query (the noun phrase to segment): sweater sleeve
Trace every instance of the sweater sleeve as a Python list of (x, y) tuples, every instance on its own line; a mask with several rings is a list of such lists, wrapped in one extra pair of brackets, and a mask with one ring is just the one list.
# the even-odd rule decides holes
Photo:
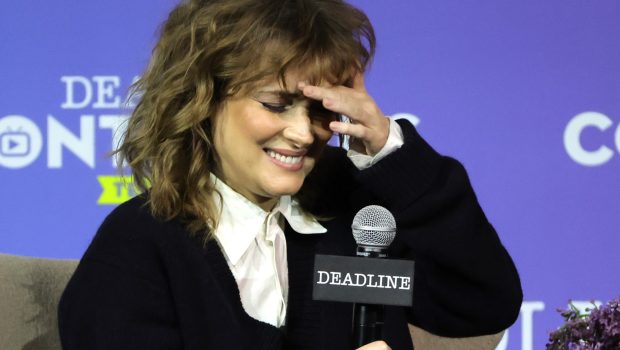
[(138, 226), (144, 223), (139, 219), (128, 220), (125, 208), (116, 209), (102, 225), (63, 293), (59, 306), (58, 321), (63, 350), (156, 349), (177, 349), (182, 347), (172, 300), (156, 271), (157, 261), (155, 250), (131, 231), (133, 226)]
[(481, 209), (464, 168), (458, 161), (438, 154), (422, 139), (411, 124), (404, 120), (398, 120), (406, 140), (403, 146), (371, 167), (357, 173), (357, 183), (394, 214), (399, 232), (390, 249), (391, 256), (415, 260), (414, 292), (413, 306), (408, 310), (409, 322), (434, 334), (451, 337), (472, 336), (495, 333), (507, 328), (516, 320), (522, 299), (520, 280), (513, 262)]

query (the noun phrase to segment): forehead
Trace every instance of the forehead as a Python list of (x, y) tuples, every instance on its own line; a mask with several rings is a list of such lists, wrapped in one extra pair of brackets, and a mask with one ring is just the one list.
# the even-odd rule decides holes
[(331, 87), (337, 84), (328, 81), (326, 78), (316, 78), (299, 71), (293, 71), (289, 73), (286, 73), (283, 80), (277, 77), (273, 77), (259, 81), (254, 84), (253, 92), (270, 93), (284, 95), (295, 95), (293, 97), (298, 97), (303, 95), (299, 89), (299, 83), (303, 82), (310, 85), (314, 85), (324, 87)]

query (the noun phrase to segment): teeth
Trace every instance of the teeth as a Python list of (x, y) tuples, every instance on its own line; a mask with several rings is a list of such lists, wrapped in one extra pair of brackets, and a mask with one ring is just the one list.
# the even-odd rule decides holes
[(303, 157), (299, 157), (285, 156), (275, 152), (271, 150), (267, 150), (267, 154), (271, 157), (281, 162), (288, 164), (295, 164), (301, 162), (301, 161)]

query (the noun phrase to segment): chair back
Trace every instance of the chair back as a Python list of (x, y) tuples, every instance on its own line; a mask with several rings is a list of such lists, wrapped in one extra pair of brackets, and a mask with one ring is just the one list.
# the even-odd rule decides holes
[(409, 325), (410, 334), (411, 334), (415, 350), (492, 350), (496, 348), (502, 339), (505, 331), (494, 334), (481, 336), (460, 338), (452, 338), (437, 336), (415, 326)]
[(66, 260), (26, 257), (4, 254), (0, 254), (0, 350), (61, 350), (57, 321), (57, 308), (60, 297), (69, 279), (77, 266), (78, 260)]

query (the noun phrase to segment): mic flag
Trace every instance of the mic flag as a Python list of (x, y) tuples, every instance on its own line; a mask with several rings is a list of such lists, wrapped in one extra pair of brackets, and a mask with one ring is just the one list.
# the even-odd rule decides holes
[(399, 260), (375, 258), (364, 258), (329, 255), (316, 255), (315, 260), (313, 290), (313, 300), (319, 300), (371, 304), (407, 306), (412, 306), (414, 262), (409, 260)]

